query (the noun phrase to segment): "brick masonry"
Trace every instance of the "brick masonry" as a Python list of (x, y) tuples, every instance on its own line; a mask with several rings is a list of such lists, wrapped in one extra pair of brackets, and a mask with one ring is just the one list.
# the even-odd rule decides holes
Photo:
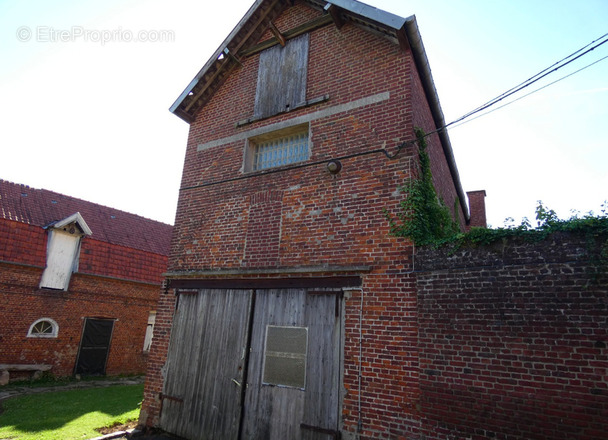
[[(336, 272), (307, 272), (307, 268), (332, 267), (369, 267), (369, 271), (357, 273), (362, 279), (362, 290), (350, 290), (345, 297), (342, 421), (344, 434), (364, 438), (412, 438), (418, 434), (418, 360), (415, 279), (411, 274), (413, 249), (408, 242), (390, 235), (385, 210), (394, 216), (404, 195), (397, 189), (417, 171), (417, 147), (408, 145), (394, 161), (370, 150), (385, 148), (392, 154), (402, 142), (413, 139), (415, 125), (429, 132), (435, 128), (411, 55), (394, 43), (347, 23), (340, 30), (332, 25), (311, 31), (306, 98), (311, 99), (328, 94), (330, 100), (235, 128), (237, 122), (253, 117), (259, 54), (240, 59), (242, 66), (234, 70), (197, 116), (190, 128), (168, 273), (192, 274), (222, 270), (246, 273), (252, 269), (277, 270), (276, 274), (256, 276), (308, 276), (341, 275)], [(310, 120), (311, 156), (306, 167), (248, 174), (243, 172), (246, 132), (339, 106), (345, 106), (346, 110)], [(173, 289), (160, 299), (140, 422), (152, 427), (159, 423), (163, 375), (176, 300)], [(450, 208), (454, 204), (456, 193), (438, 137), (428, 138), (440, 193)], [(297, 1), (273, 22), (282, 33), (322, 14)], [(339, 174), (331, 175), (326, 168), (326, 160), (348, 155)], [(349, 104), (373, 96), (387, 97), (374, 103), (348, 109)]]
[[(85, 318), (107, 318), (115, 321), (106, 371), (108, 375), (144, 373), (147, 354), (142, 351), (149, 312), (155, 310), (161, 287), (161, 275), (166, 270), (167, 256), (89, 238), (82, 239), (78, 272), (73, 274), (67, 291), (39, 289), (40, 280), (46, 263), (47, 233), (42, 227), (0, 218), (0, 316), (2, 323), (0, 327), (0, 363), (17, 364), (52, 364), (51, 373), (57, 376), (64, 376), (73, 374)], [(51, 318), (59, 325), (58, 338), (28, 338), (27, 334), (31, 324), (41, 318)]]
[(422, 439), (601, 439), (608, 433), (608, 329), (608, 278), (605, 265), (598, 274), (594, 262), (599, 260), (602, 245), (608, 237), (591, 240), (585, 237), (559, 233), (542, 242), (533, 244), (514, 239), (484, 247), (453, 250), (421, 249), (416, 253), (416, 273), (418, 293), (418, 334)]

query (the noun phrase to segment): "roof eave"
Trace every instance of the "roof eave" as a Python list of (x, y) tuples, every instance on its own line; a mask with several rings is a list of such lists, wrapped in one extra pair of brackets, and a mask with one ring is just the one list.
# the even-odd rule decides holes
[(212, 65), (216, 63), (225, 50), (244, 25), (249, 20), (256, 10), (265, 0), (256, 0), (255, 2), (235, 27), (197, 74), (169, 109), (173, 113), (188, 123), (192, 123), (195, 120), (193, 116), (179, 108), (182, 103), (192, 92), (194, 88), (205, 75)]
[[(421, 79), (424, 91), (431, 110), (436, 130), (445, 126), (445, 119), (441, 108), (437, 91), (432, 76), (429, 62), (424, 47), (415, 16), (411, 16), (405, 22), (405, 31), (411, 47), (414, 60)], [(446, 129), (442, 129), (438, 133), (451, 175), (455, 185), (460, 205), (463, 211), (465, 219), (468, 223), (470, 219), (466, 198), (461, 182), (450, 140)]]

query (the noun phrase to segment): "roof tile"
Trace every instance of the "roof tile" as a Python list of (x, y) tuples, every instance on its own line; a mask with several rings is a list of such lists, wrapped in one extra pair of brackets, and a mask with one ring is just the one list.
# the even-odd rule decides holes
[(112, 208), (43, 189), (38, 189), (0, 179), (0, 218), (43, 227), (47, 226), (79, 212), (92, 231), (91, 238), (109, 243), (163, 255), (167, 255), (169, 250), (171, 235), (173, 227), (170, 225)]

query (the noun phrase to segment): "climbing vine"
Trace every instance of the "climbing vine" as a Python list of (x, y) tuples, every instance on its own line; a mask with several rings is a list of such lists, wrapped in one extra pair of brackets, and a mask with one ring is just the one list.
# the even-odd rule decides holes
[(395, 219), (386, 212), (391, 228), (391, 233), (398, 236), (411, 238), (417, 246), (441, 243), (459, 234), (458, 224), (454, 220), (449, 209), (438, 196), (433, 184), (430, 163), (424, 131), (416, 127), (415, 132), (419, 149), (419, 176), (407, 180), (400, 190), (406, 193), (407, 197), (401, 202), (400, 210)]
[(395, 219), (385, 210), (393, 235), (410, 238), (417, 246), (431, 245), (435, 246), (450, 243), (454, 249), (467, 245), (486, 245), (512, 237), (519, 237), (525, 241), (534, 242), (542, 241), (555, 232), (570, 232), (585, 235), (588, 248), (599, 246), (596, 259), (593, 263), (602, 272), (608, 268), (608, 203), (604, 202), (600, 215), (590, 213), (581, 217), (575, 213), (568, 219), (560, 219), (554, 211), (546, 207), (539, 200), (536, 209), (536, 225), (532, 226), (525, 217), (520, 225), (495, 228), (471, 228), (467, 233), (462, 233), (450, 210), (438, 196), (433, 184), (424, 130), (417, 128), (415, 132), (419, 149), (419, 174), (417, 178), (409, 178), (400, 189), (408, 196), (400, 203), (400, 209)]

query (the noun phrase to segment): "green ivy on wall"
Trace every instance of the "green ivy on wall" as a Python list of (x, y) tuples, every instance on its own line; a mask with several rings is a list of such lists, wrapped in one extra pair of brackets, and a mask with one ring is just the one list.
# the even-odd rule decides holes
[(419, 149), (419, 176), (408, 179), (400, 189), (407, 197), (401, 202), (399, 211), (395, 218), (385, 211), (393, 235), (411, 239), (416, 246), (438, 246), (449, 243), (456, 249), (465, 245), (486, 245), (512, 237), (519, 237), (526, 241), (535, 242), (542, 241), (553, 233), (561, 231), (581, 234), (585, 236), (589, 247), (599, 246), (598, 258), (594, 263), (601, 273), (608, 267), (608, 202), (603, 202), (601, 215), (588, 214), (581, 217), (574, 215), (567, 220), (559, 219), (556, 213), (539, 202), (536, 208), (536, 226), (532, 227), (525, 217), (519, 226), (496, 228), (471, 228), (467, 233), (462, 233), (450, 210), (438, 196), (433, 184), (424, 130), (416, 127), (415, 132)]
[(400, 210), (395, 219), (386, 212), (389, 221), (392, 234), (403, 237), (408, 237), (418, 246), (433, 244), (439, 244), (455, 237), (460, 232), (457, 224), (445, 203), (439, 198), (433, 184), (430, 163), (424, 131), (416, 127), (415, 132), (419, 149), (419, 178), (411, 178), (399, 189), (408, 196), (400, 203)]

